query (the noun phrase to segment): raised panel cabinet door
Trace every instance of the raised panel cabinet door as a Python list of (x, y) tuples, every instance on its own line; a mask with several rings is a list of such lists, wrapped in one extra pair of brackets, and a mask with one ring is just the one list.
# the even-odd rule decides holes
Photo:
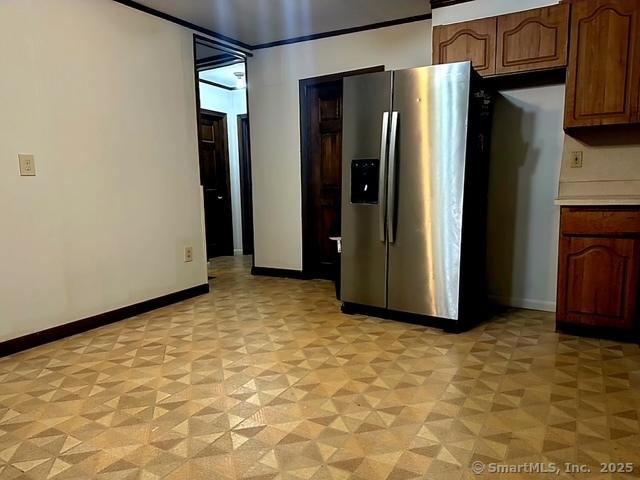
[(625, 124), (639, 122), (638, 109), (640, 82), (640, 0), (585, 0), (572, 4), (570, 50), (566, 92), (565, 121), (565, 128), (598, 125)]
[(497, 43), (496, 74), (502, 74), (562, 67), (566, 66), (567, 62), (569, 24), (570, 7), (567, 3), (560, 5), (526, 11), (498, 17), (497, 30)]
[(620, 329), (630, 329), (634, 327), (636, 312), (636, 295), (638, 287), (638, 257), (640, 240), (633, 238), (614, 238), (571, 236), (562, 236), (560, 244), (560, 261), (558, 291), (558, 321), (562, 322), (599, 327), (608, 327)]
[(474, 69), (482, 76), (495, 75), (495, 64), (497, 18), (493, 17), (479, 20), (448, 25), (434, 26), (433, 51), (433, 64), (440, 64), (464, 61), (471, 61)]

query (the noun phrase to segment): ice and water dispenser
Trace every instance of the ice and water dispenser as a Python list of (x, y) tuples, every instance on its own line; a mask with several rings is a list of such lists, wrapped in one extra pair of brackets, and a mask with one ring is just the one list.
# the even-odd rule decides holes
[(351, 161), (351, 203), (378, 204), (379, 180), (379, 173), (380, 163), (379, 159), (357, 159)]

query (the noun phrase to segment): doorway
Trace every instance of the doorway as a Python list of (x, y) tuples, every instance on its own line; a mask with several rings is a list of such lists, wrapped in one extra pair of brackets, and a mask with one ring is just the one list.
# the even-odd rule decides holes
[(384, 65), (375, 67), (302, 80), (300, 84), (301, 143), (302, 157), (301, 161), (302, 195), (303, 263), (303, 273), (306, 277), (330, 279), (336, 279), (338, 256), (335, 242), (329, 237), (340, 237), (342, 172), (342, 107), (343, 79), (349, 76), (384, 71)]
[(253, 221), (252, 206), (252, 187), (250, 145), (249, 120), (247, 114), (238, 115), (238, 142), (239, 156), (240, 178), (242, 217), (242, 235), (243, 255), (253, 255), (254, 251)]
[(230, 256), (234, 254), (233, 239), (229, 154), (227, 140), (227, 115), (224, 113), (200, 109), (200, 168), (204, 202), (206, 247), (207, 259), (222, 256)]
[(243, 140), (243, 129), (249, 134), (247, 100), (246, 60), (250, 53), (233, 49), (215, 40), (194, 34), (194, 50), (196, 85), (196, 95), (201, 182), (203, 192), (204, 216), (207, 258), (212, 259), (219, 257), (253, 253), (253, 236), (250, 168), (249, 139)]

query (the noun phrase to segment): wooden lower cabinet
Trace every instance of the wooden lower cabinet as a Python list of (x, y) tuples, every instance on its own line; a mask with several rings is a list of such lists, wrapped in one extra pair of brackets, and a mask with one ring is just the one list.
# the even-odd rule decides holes
[(639, 283), (640, 249), (640, 209), (630, 208), (611, 208), (563, 207), (561, 215), (558, 286), (557, 325), (559, 329), (570, 326), (579, 326), (614, 332), (627, 331), (638, 332), (638, 311), (637, 298)]

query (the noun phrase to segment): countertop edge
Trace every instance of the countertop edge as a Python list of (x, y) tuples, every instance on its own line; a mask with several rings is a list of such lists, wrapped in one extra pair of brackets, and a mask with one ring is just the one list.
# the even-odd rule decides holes
[(582, 198), (578, 197), (572, 198), (556, 198), (553, 203), (558, 206), (640, 206), (640, 197), (610, 198), (612, 197), (602, 198), (586, 197)]

